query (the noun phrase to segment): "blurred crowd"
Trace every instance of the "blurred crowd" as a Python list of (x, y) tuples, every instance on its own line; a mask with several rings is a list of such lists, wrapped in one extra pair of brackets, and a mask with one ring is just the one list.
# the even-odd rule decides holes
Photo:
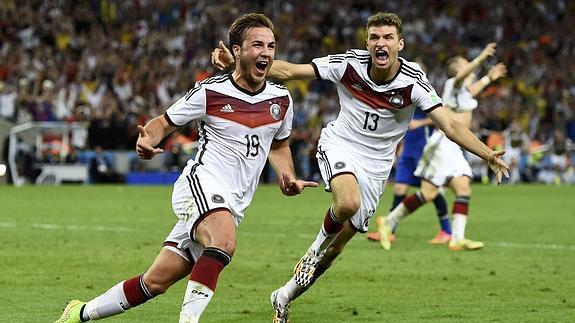
[[(366, 18), (378, 11), (397, 12), (404, 21), (405, 48), (401, 54), (406, 59), (419, 61), (426, 70), (430, 81), (440, 94), (446, 77), (446, 59), (459, 53), (471, 59), (479, 53), (487, 42), (497, 41), (497, 56), (484, 65), (485, 70), (499, 61), (508, 65), (509, 77), (490, 86), (479, 98), (480, 106), (475, 112), (473, 130), (492, 147), (506, 148), (508, 161), (515, 165), (512, 181), (574, 182), (572, 141), (575, 137), (575, 39), (571, 32), (575, 27), (575, 2), (559, 0), (551, 1), (442, 0), (436, 1), (399, 0), (386, 2), (361, 0), (322, 1), (278, 0), (257, 1), (93, 0), (78, 1), (64, 0), (1, 0), (0, 5), (0, 117), (19, 124), (31, 121), (61, 121), (86, 123), (88, 131), (85, 141), (74, 143), (74, 150), (92, 150), (100, 146), (103, 150), (132, 149), (138, 134), (136, 126), (160, 114), (198, 81), (216, 73), (210, 65), (210, 53), (219, 40), (227, 40), (227, 30), (232, 20), (243, 13), (256, 11), (267, 14), (277, 26), (279, 44), (276, 58), (302, 63), (309, 62), (312, 58), (353, 48), (364, 48)], [(315, 146), (321, 127), (338, 115), (339, 103), (333, 86), (324, 82), (288, 82), (296, 107), (292, 145), (297, 171), (304, 178), (319, 179), (314, 156)], [(168, 151), (176, 151), (178, 156), (168, 156), (165, 169), (177, 169), (185, 159), (180, 154), (190, 152), (181, 148), (198, 138), (195, 127), (189, 124), (168, 140)], [(478, 163), (478, 177), (485, 178), (485, 164)]]

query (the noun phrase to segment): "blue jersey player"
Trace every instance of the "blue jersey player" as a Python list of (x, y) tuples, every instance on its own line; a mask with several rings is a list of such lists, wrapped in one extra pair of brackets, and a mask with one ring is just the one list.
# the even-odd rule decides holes
[[(395, 181), (394, 188), (394, 198), (390, 210), (393, 210), (406, 196), (410, 186), (416, 187), (420, 187), (420, 178), (413, 174), (421, 157), (428, 138), (433, 131), (432, 122), (419, 108), (417, 108), (410, 123), (408, 131), (403, 140), (403, 147), (396, 165)], [(429, 242), (433, 244), (443, 244), (449, 242), (451, 235), (451, 228), (447, 211), (447, 205), (443, 194), (438, 194), (434, 201), (440, 225), (440, 232)], [(372, 232), (367, 234), (368, 239), (374, 241), (379, 241), (380, 237), (378, 232)], [(391, 235), (391, 240), (395, 240), (395, 235)], [(394, 233), (396, 228), (393, 228)]]

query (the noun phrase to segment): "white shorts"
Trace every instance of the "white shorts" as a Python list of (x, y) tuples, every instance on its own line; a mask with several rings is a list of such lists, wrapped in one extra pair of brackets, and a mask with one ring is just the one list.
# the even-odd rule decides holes
[[(178, 219), (184, 223), (189, 234), (195, 232), (195, 227), (207, 216), (215, 211), (224, 210), (231, 212), (236, 228), (243, 219), (243, 213), (246, 207), (243, 200), (229, 193), (229, 190), (213, 176), (204, 171), (202, 167), (197, 167), (195, 163), (190, 163), (184, 169), (182, 173), (174, 184), (172, 196), (172, 204), (173, 210)], [(194, 236), (190, 237), (195, 241)]]
[(452, 177), (466, 176), (472, 179), (473, 175), (468, 161), (464, 157), (462, 149), (455, 143), (446, 137), (444, 133), (437, 131), (428, 139), (422, 156), (414, 173), (417, 176), (430, 182), (435, 186), (440, 187), (446, 185)]
[(204, 247), (195, 242), (192, 241), (190, 237), (191, 224), (189, 222), (185, 222), (179, 219), (178, 221), (170, 233), (169, 233), (164, 242), (164, 248), (176, 253), (189, 262), (193, 264), (203, 252)]
[(374, 179), (368, 173), (361, 163), (361, 159), (337, 145), (322, 143), (318, 148), (317, 156), (320, 171), (323, 179), (326, 184), (326, 191), (331, 192), (330, 181), (336, 176), (347, 173), (355, 176), (359, 184), (361, 201), (360, 208), (350, 219), (352, 226), (358, 231), (363, 233), (367, 232), (370, 219), (375, 212), (385, 188), (385, 182), (390, 173), (384, 174), (385, 180), (378, 179)]

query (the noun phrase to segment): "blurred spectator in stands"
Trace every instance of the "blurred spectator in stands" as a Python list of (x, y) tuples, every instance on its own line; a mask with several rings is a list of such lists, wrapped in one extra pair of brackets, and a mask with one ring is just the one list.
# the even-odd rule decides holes
[(529, 138), (525, 132), (521, 128), (518, 121), (513, 121), (503, 134), (504, 140), (504, 144), (503, 148), (505, 151), (504, 159), (510, 167), (510, 174), (509, 183), (519, 183), (527, 165)]
[(553, 137), (547, 145), (544, 157), (538, 166), (539, 170), (537, 177), (538, 181), (548, 184), (557, 184), (557, 185), (565, 183), (574, 185), (575, 181), (574, 165), (572, 153), (573, 146), (569, 139), (566, 138), (564, 132), (560, 130), (555, 130)]
[(186, 164), (189, 157), (183, 152), (180, 144), (176, 143), (171, 146), (169, 150), (165, 150), (163, 154), (162, 171), (169, 172), (180, 172)]
[(13, 85), (4, 82), (0, 80), (0, 116), (8, 120), (12, 121), (16, 121), (16, 100), (18, 95), (16, 90)]
[(121, 175), (116, 172), (110, 159), (103, 150), (101, 146), (96, 146), (94, 151), (95, 153), (94, 157), (90, 160), (89, 170), (90, 178), (93, 183), (118, 183), (125, 182)]
[[(112, 1), (28, 1), (0, 0), (0, 81), (4, 83), (4, 90), (0, 90), (0, 117), (19, 124), (31, 121), (62, 120), (74, 119), (75, 107), (88, 106), (86, 119), (91, 125), (88, 141), (91, 148), (100, 145), (107, 149), (133, 149), (137, 135), (136, 124), (145, 124), (151, 115), (159, 115), (172, 103), (192, 88), (194, 83), (214, 73), (209, 60), (209, 53), (218, 40), (226, 37), (225, 25), (241, 12), (263, 12), (275, 20), (282, 35), (279, 43), (287, 60), (302, 63), (309, 62), (312, 56), (332, 54), (346, 48), (365, 48), (365, 30), (348, 27), (358, 25), (380, 8), (374, 1), (341, 1), (334, 7), (330, 1), (285, 1), (280, 3), (265, 1)], [(435, 2), (405, 0), (387, 2), (384, 10), (396, 12), (408, 22), (403, 25), (409, 46), (401, 53), (406, 58), (420, 58), (428, 68), (428, 79), (439, 91), (445, 80), (443, 69), (446, 58), (457, 54), (473, 56), (489, 41), (501, 42), (501, 59), (509, 68), (509, 79), (485, 90), (484, 107), (476, 113), (477, 133), (502, 132), (516, 119), (530, 137), (544, 144), (556, 129), (564, 131), (571, 140), (575, 140), (575, 46), (572, 31), (575, 27), (575, 6), (572, 1), (468, 1), (446, 0)], [(315, 160), (306, 167), (307, 154), (312, 154), (315, 146), (315, 124), (327, 122), (338, 109), (334, 88), (327, 82), (304, 81), (286, 84), (294, 96), (300, 95), (303, 108), (302, 132), (293, 134), (298, 172), (314, 174)], [(42, 84), (46, 79), (52, 83), (53, 93), (44, 90)], [(527, 167), (525, 173), (536, 169)], [(531, 158), (536, 165), (538, 158)]]
[(39, 98), (34, 102), (30, 102), (29, 106), (29, 110), (32, 115), (34, 121), (54, 121), (58, 120), (54, 113), (55, 89), (55, 85), (53, 81), (47, 79), (42, 82), (41, 89), (41, 93)]

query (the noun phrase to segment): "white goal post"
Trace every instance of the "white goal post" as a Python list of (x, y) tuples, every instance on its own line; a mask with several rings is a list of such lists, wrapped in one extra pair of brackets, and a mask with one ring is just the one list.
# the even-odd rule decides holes
[[(87, 136), (87, 127), (86, 123), (71, 122), (30, 122), (15, 126), (10, 129), (9, 140), (8, 162), (14, 185), (21, 186), (29, 182), (29, 180), (19, 172), (17, 164), (17, 156), (18, 152), (26, 147), (35, 147), (34, 157), (38, 161), (42, 159), (42, 153), (46, 147), (43, 136), (45, 132), (50, 132), (61, 140), (59, 147), (51, 147), (59, 150), (59, 157), (64, 160), (69, 153), (70, 139), (76, 136)], [(81, 164), (49, 163), (35, 162), (35, 166), (41, 171), (35, 182), (38, 184), (59, 184), (63, 181), (70, 181), (87, 183), (89, 178), (88, 169), (88, 165)]]

